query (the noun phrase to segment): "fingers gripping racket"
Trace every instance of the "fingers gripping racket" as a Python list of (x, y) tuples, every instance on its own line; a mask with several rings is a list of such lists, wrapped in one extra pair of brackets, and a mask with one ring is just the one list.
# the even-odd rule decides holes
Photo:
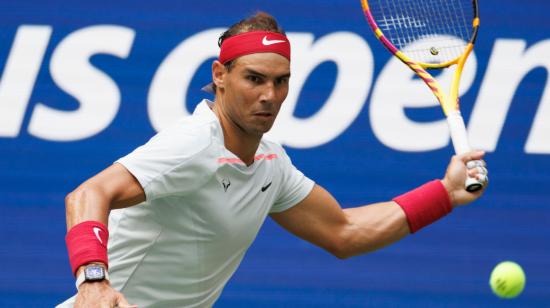
[[(477, 0), (361, 0), (363, 10), (369, 24), (377, 37), (390, 53), (399, 59), (417, 74), (433, 92), (440, 104), (447, 119), (454, 148), (457, 154), (462, 154), (471, 150), (467, 137), (465, 125), (460, 112), (458, 93), (460, 79), (464, 65), (473, 48), (477, 35), (479, 22)], [(449, 94), (445, 93), (440, 85), (426, 69), (443, 69), (456, 64), (456, 69)], [(484, 184), (476, 179), (468, 177), (465, 184), (466, 190), (473, 192), (483, 188)]]

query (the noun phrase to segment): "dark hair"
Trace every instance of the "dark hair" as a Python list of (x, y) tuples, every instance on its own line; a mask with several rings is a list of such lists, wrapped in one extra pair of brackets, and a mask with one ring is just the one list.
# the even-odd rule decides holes
[[(275, 18), (271, 15), (265, 12), (260, 11), (255, 14), (242, 20), (237, 23), (233, 24), (230, 28), (220, 35), (218, 42), (218, 46), (220, 47), (225, 39), (229, 38), (238, 34), (247, 32), (256, 31), (267, 31), (274, 32), (286, 35), (284, 31), (278, 24)], [(224, 65), (229, 72), (233, 68), (234, 60), (232, 60), (225, 63)], [(213, 90), (216, 91), (216, 86), (213, 82), (212, 86)]]

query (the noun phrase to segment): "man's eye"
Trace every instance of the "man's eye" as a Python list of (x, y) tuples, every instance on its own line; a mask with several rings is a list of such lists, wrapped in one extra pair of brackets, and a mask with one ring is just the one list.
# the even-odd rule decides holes
[(277, 83), (280, 84), (284, 84), (288, 83), (289, 79), (288, 77), (285, 77), (277, 79)]
[(247, 79), (255, 83), (258, 83), (262, 80), (257, 76), (251, 75), (247, 77)]

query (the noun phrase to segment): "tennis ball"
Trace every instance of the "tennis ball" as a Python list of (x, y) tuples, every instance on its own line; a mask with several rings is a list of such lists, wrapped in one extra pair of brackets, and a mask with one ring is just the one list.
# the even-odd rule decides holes
[(490, 277), (490, 285), (494, 293), (501, 298), (510, 299), (519, 295), (524, 290), (526, 279), (523, 269), (516, 262), (506, 261), (498, 264), (493, 270)]

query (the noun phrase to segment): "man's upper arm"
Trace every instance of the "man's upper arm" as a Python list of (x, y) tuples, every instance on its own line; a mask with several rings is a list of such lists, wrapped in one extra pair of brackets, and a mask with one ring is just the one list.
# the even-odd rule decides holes
[(90, 185), (102, 191), (111, 201), (111, 209), (123, 208), (135, 205), (145, 201), (145, 194), (141, 185), (135, 177), (120, 163), (115, 163), (88, 180), (83, 184)]
[(315, 185), (307, 197), (294, 206), (289, 209), (279, 213), (274, 213), (270, 215), (275, 221), (287, 230), (297, 236), (330, 251), (335, 251), (340, 237), (340, 232), (344, 232), (349, 221), (338, 203), (333, 196), (319, 185)]

